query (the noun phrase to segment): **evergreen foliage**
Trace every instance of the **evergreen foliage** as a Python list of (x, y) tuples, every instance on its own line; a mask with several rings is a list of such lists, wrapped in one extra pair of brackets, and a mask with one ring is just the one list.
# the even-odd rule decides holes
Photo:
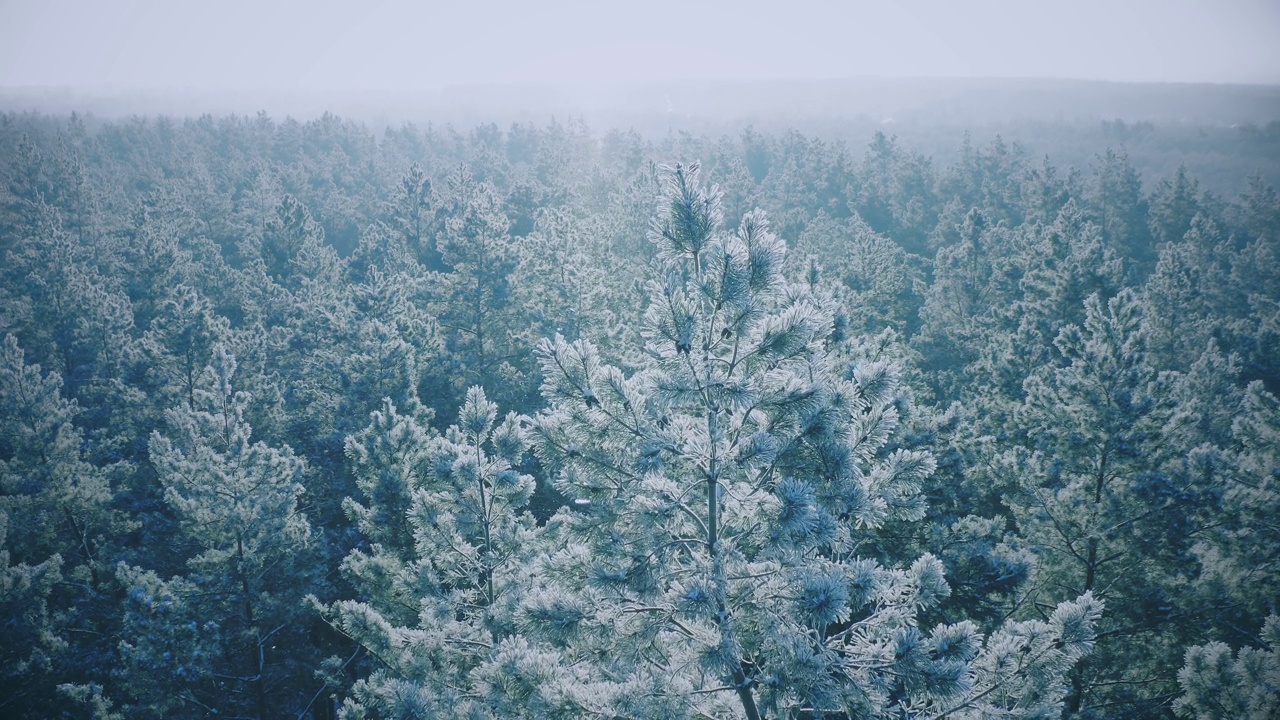
[[(371, 544), (351, 551), (342, 567), (366, 600), (337, 602), (321, 609), (337, 629), (354, 640), (377, 661), (378, 670), (355, 684), (342, 710), (342, 717), (516, 716), (510, 709), (528, 698), (506, 694), (521, 691), (504, 686), (521, 680), (500, 675), (506, 664), (532, 661), (518, 632), (521, 602), (531, 586), (532, 558), (540, 533), (526, 509), (534, 480), (516, 469), (527, 449), (521, 418), (512, 413), (498, 423), (497, 405), (488, 401), (482, 388), (471, 387), (458, 414), (459, 424), (430, 440), (414, 418), (399, 415), (390, 404), (375, 416), (361, 439), (348, 446), (359, 467), (371, 468), (389, 460), (377, 477), (363, 476), (360, 485), (366, 503), (350, 500), (347, 507)], [(540, 717), (535, 709), (521, 710)], [(500, 677), (483, 679), (496, 671)]]
[(179, 520), (181, 547), (190, 552), (187, 575), (165, 580), (153, 572), (121, 563), (116, 575), (127, 592), (120, 645), (122, 685), (143, 710), (166, 717), (226, 714), (268, 716), (299, 680), (296, 654), (279, 651), (279, 644), (292, 645), (303, 627), (299, 604), (291, 592), (306, 584), (308, 547), (314, 532), (298, 506), (305, 463), (287, 448), (277, 449), (251, 440), (251, 429), (243, 418), (248, 396), (234, 387), (236, 361), (224, 346), (217, 346), (194, 394), (195, 406), (180, 406), (166, 414), (168, 434), (152, 433), (150, 453), (168, 505)]
[(1180, 716), (1200, 720), (1229, 717), (1245, 720), (1261, 720), (1274, 717), (1280, 712), (1280, 649), (1280, 618), (1271, 614), (1262, 628), (1263, 648), (1244, 647), (1234, 654), (1228, 645), (1219, 642), (1188, 648), (1185, 663), (1178, 676), (1184, 694), (1173, 705)]
[[(339, 717), (1267, 717), (1274, 715), (1280, 448), (1280, 206), (1273, 188), (1276, 128), (1064, 123), (1001, 126), (1004, 139), (900, 123), (898, 138), (869, 127), (862, 150), (837, 138), (761, 128), (728, 135), (593, 133), (582, 123), (367, 128), (328, 114), (307, 122), (259, 116), (109, 119), (0, 114), (0, 717)], [(660, 166), (671, 157), (702, 157), (702, 165)]]
[[(781, 272), (786, 248), (759, 211), (745, 215), (736, 233), (722, 232), (718, 190), (699, 186), (697, 165), (671, 170), (668, 210), (652, 226), (663, 264), (645, 319), (647, 366), (630, 377), (603, 362), (589, 341), (546, 340), (539, 350), (548, 409), (533, 420), (533, 439), (540, 459), (555, 472), (557, 488), (583, 506), (551, 522), (568, 544), (545, 559), (545, 573), (574, 594), (543, 639), (557, 645), (574, 668), (593, 661), (596, 677), (616, 679), (584, 713), (698, 714), (887, 716), (993, 712), (998, 708), (1038, 717), (1061, 701), (1064, 671), (1089, 648), (1100, 605), (1088, 595), (1060, 607), (1051, 622), (1007, 625), (985, 642), (971, 622), (919, 631), (916, 617), (949, 593), (938, 560), (928, 555), (897, 571), (868, 556), (876, 530), (896, 521), (919, 521), (925, 513), (919, 489), (935, 467), (931, 455), (888, 445), (909, 405), (892, 366), (842, 357), (830, 308), (808, 288), (787, 283)], [(581, 619), (569, 607), (598, 608)]]

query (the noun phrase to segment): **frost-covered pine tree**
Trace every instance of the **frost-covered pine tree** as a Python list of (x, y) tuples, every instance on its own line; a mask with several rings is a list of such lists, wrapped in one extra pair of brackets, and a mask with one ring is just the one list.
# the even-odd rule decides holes
[[(1274, 520), (1280, 513), (1280, 399), (1267, 391), (1263, 382), (1255, 380), (1245, 388), (1232, 425), (1230, 442), (1235, 447), (1227, 459), (1229, 466), (1215, 507), (1219, 513), (1197, 537), (1194, 552), (1201, 568), (1199, 580), (1203, 591), (1252, 618), (1255, 625), (1260, 617), (1275, 613), (1280, 601), (1280, 526)], [(1236, 624), (1245, 624), (1237, 617)]]
[(502, 692), (485, 688), (489, 682), (505, 682), (504, 657), (527, 643), (517, 637), (517, 611), (532, 581), (529, 575), (539, 532), (530, 513), (523, 511), (534, 488), (533, 478), (517, 470), (528, 449), (520, 417), (510, 413), (499, 423), (496, 404), (488, 401), (482, 388), (471, 387), (458, 414), (458, 422), (441, 437), (431, 437), (415, 417), (399, 414), (391, 404), (375, 415), (368, 429), (348, 442), (348, 452), (356, 471), (363, 498), (349, 500), (346, 508), (370, 543), (349, 553), (343, 571), (362, 594), (362, 600), (338, 602), (321, 609), (336, 629), (358, 642), (375, 661), (377, 670), (356, 684), (341, 710), (344, 718), (412, 718), (510, 716), (496, 699)]
[[(1218, 640), (1187, 648), (1178, 680), (1182, 693), (1172, 706), (1179, 715), (1195, 719), (1224, 717), (1258, 719), (1276, 717), (1280, 710), (1280, 620), (1275, 609), (1280, 598), (1280, 529), (1274, 521), (1280, 509), (1280, 402), (1258, 381), (1254, 381), (1241, 393), (1242, 403), (1229, 405), (1233, 418), (1221, 489), (1214, 505), (1213, 521), (1199, 533), (1193, 550), (1201, 570), (1196, 590), (1213, 611), (1211, 621)], [(1226, 640), (1233, 644), (1243, 639), (1247, 644), (1234, 652)], [(1253, 632), (1262, 616), (1261, 632)]]
[(444, 347), (438, 362), (444, 372), (437, 394), (460, 399), (470, 385), (481, 385), (492, 398), (520, 405), (536, 394), (528, 351), (528, 316), (518, 300), (518, 289), (511, 285), (512, 276), (519, 264), (520, 243), (509, 234), (510, 227), (501, 197), (491, 184), (479, 181), (462, 167), (450, 175), (441, 191), (436, 220), (439, 229), (437, 244), (445, 270), (431, 276), (424, 289), (427, 306), (437, 317)]
[(18, 700), (28, 707), (39, 708), (41, 699), (36, 693), (46, 690), (54, 661), (67, 650), (67, 643), (60, 637), (49, 608), (50, 597), (56, 585), (63, 581), (61, 555), (55, 555), (37, 564), (13, 563), (7, 543), (10, 522), (7, 508), (0, 506), (0, 616), (4, 617), (6, 640), (0, 653), (0, 697), (6, 698), (0, 707), (8, 706), (16, 717), (35, 716), (21, 713), (16, 707)]
[(195, 407), (195, 392), (214, 347), (221, 342), (225, 342), (231, 337), (230, 322), (214, 311), (211, 303), (194, 288), (180, 284), (171, 290), (168, 297), (159, 303), (150, 327), (142, 337), (140, 357), (141, 372), (145, 378), (149, 398), (170, 408), (184, 402), (189, 408)]
[(1210, 594), (1194, 551), (1232, 522), (1220, 511), (1223, 481), (1231, 477), (1230, 457), (1204, 442), (1222, 434), (1229, 420), (1218, 416), (1239, 407), (1231, 387), (1234, 360), (1222, 357), (1212, 345), (1187, 375), (1155, 372), (1147, 351), (1150, 331), (1139, 295), (1126, 288), (1106, 302), (1094, 294), (1085, 301), (1085, 322), (1064, 327), (1054, 343), (1066, 364), (1043, 368), (1025, 381), (1026, 397), (1015, 418), (1025, 432), (1025, 445), (992, 458), (999, 474), (1018, 480), (1005, 494), (1021, 538), (1037, 557), (1025, 607), (1090, 591), (1112, 608), (1102, 626), (1096, 650), (1074, 673), (1067, 709), (1081, 718), (1116, 712), (1132, 718), (1164, 717), (1177, 692), (1175, 672), (1183, 646), (1210, 622), (1221, 623), (1222, 599), (1205, 602)]
[(252, 429), (243, 417), (251, 397), (235, 388), (236, 360), (224, 345), (218, 344), (193, 394), (194, 406), (182, 404), (166, 413), (167, 433), (153, 432), (149, 452), (168, 505), (179, 521), (181, 534), (172, 540), (174, 553), (189, 553), (186, 575), (165, 579), (153, 571), (120, 563), (117, 578), (126, 589), (119, 651), (118, 688), (133, 701), (168, 718), (233, 714), (242, 717), (266, 718), (296, 712), (304, 686), (309, 684), (306, 655), (279, 649), (301, 646), (300, 636), (306, 632), (301, 598), (310, 588), (307, 552), (315, 533), (299, 507), (306, 464), (288, 447), (276, 448), (252, 439)]
[(539, 346), (547, 409), (533, 420), (531, 437), (538, 456), (575, 506), (553, 519), (513, 636), (494, 650), (492, 673), (473, 675), (500, 716), (705, 717), (1050, 717), (1059, 712), (1067, 671), (1090, 648), (1101, 605), (1088, 594), (1051, 610), (1046, 620), (1007, 624), (985, 640), (971, 622), (921, 629), (917, 617), (949, 592), (938, 560), (926, 554), (905, 569), (882, 566), (871, 554), (876, 531), (888, 523), (918, 521), (925, 511), (919, 489), (935, 465), (928, 453), (893, 448), (889, 442), (910, 401), (898, 389), (897, 370), (887, 363), (857, 363), (844, 354), (822, 295), (782, 277), (785, 247), (759, 210), (746, 215), (735, 233), (722, 229), (718, 189), (700, 186), (697, 165), (671, 169), (664, 212), (652, 227), (662, 271), (651, 283), (644, 330), (648, 365), (630, 376), (604, 362), (590, 342), (554, 339)]
[(102, 467), (91, 463), (85, 451), (90, 444), (76, 422), (80, 407), (63, 396), (63, 377), (26, 361), (27, 355), (12, 334), (0, 339), (0, 616), (3, 620), (0, 659), (0, 714), (14, 718), (47, 717), (54, 713), (53, 686), (58, 681), (80, 682), (94, 677), (85, 659), (109, 654), (112, 642), (107, 639), (113, 612), (108, 599), (113, 591), (111, 567), (121, 538), (138, 527), (115, 507), (112, 480), (119, 477), (119, 465)]
[(1183, 693), (1173, 704), (1173, 709), (1181, 716), (1198, 720), (1214, 720), (1218, 718), (1238, 718), (1242, 720), (1266, 720), (1280, 715), (1280, 617), (1272, 613), (1266, 620), (1258, 639), (1262, 647), (1244, 647), (1233, 653), (1228, 644), (1217, 642), (1187, 648), (1184, 666), (1177, 676)]

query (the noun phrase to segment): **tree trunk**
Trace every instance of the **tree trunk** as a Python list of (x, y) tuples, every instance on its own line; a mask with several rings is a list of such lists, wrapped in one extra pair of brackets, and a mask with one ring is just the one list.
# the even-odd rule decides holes
[(246, 631), (253, 640), (249, 655), (250, 667), (255, 671), (251, 680), (256, 703), (257, 716), (259, 720), (267, 720), (267, 700), (265, 688), (264, 669), (265, 661), (262, 641), (255, 626), (255, 618), (250, 587), (247, 575), (244, 571), (244, 552), (242, 539), (237, 537), (237, 569), (241, 583), (246, 624)]

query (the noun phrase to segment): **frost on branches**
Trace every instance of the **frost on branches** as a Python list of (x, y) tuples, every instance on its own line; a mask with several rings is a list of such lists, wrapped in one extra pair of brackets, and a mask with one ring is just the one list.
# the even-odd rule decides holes
[[(916, 618), (950, 593), (939, 560), (927, 554), (904, 569), (881, 565), (874, 553), (886, 524), (920, 521), (926, 512), (920, 486), (935, 468), (931, 454), (892, 447), (898, 425), (913, 408), (892, 364), (860, 361), (843, 341), (830, 297), (812, 283), (789, 283), (782, 271), (786, 248), (760, 210), (747, 214), (733, 232), (722, 227), (719, 190), (700, 185), (698, 166), (670, 169), (664, 209), (651, 228), (661, 270), (651, 281), (643, 331), (645, 365), (630, 376), (605, 362), (589, 341), (545, 340), (539, 350), (546, 410), (493, 432), (495, 410), (462, 410), (461, 427), (433, 446), (436, 481), (412, 488), (416, 560), (381, 563), (402, 578), (382, 585), (418, 589), (410, 626), (397, 626), (370, 603), (339, 603), (330, 609), (337, 625), (376, 654), (383, 667), (358, 685), (347, 716), (425, 716), (437, 712), (476, 717), (1057, 717), (1067, 688), (1066, 673), (1091, 647), (1102, 604), (1087, 593), (1036, 621), (1010, 623), (985, 638), (970, 621), (921, 629)], [(572, 504), (540, 529), (516, 515), (528, 498), (528, 480), (512, 472), (527, 437), (538, 459)], [(379, 564), (363, 553), (348, 561), (350, 571)]]
[(1273, 614), (1268, 617), (1263, 626), (1260, 639), (1263, 648), (1242, 647), (1235, 654), (1225, 643), (1217, 642), (1187, 648), (1184, 665), (1177, 677), (1183, 693), (1172, 707), (1181, 716), (1198, 720), (1229, 717), (1247, 720), (1263, 720), (1280, 716), (1280, 617)]
[(487, 697), (504, 691), (485, 690), (486, 677), (506, 678), (505, 666), (522, 645), (519, 635), (520, 606), (531, 584), (529, 573), (538, 544), (534, 519), (525, 509), (533, 489), (533, 479), (515, 468), (528, 451), (523, 426), (513, 413), (498, 423), (497, 407), (478, 386), (468, 390), (457, 423), (442, 437), (431, 437), (413, 415), (400, 415), (391, 403), (375, 414), (368, 429), (348, 442), (348, 454), (356, 467), (365, 503), (349, 500), (347, 508), (371, 544), (348, 555), (343, 569), (365, 600), (340, 602), (322, 609), (334, 627), (359, 642), (380, 669), (355, 685), (343, 708), (344, 717), (512, 717)]

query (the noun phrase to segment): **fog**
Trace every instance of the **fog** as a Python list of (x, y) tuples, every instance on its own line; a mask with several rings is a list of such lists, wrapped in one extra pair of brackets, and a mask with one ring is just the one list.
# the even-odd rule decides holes
[(142, 0), (6, 0), (0, 4), (0, 87), (206, 91), (257, 90), (402, 92), (466, 85), (547, 83), (580, 85), (864, 77), (1065, 78), (1131, 82), (1280, 83), (1280, 4), (1272, 0), (1085, 0), (1052, 4), (1017, 0), (873, 2), (686, 2), (658, 0), (643, 3), (478, 1), (470, 2), (364, 2), (301, 1), (149, 2)]

